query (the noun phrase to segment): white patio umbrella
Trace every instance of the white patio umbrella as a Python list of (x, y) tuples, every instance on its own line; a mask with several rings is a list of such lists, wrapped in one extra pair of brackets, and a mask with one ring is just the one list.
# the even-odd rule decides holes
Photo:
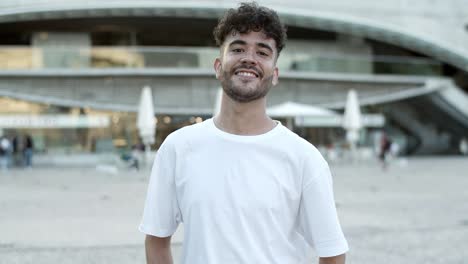
[(346, 131), (346, 138), (350, 145), (353, 152), (357, 142), (359, 138), (359, 131), (363, 126), (362, 122), (362, 118), (359, 105), (357, 93), (355, 90), (350, 90), (347, 95), (347, 99), (344, 114), (343, 123), (343, 127)]
[(146, 86), (142, 89), (141, 93), (138, 111), (137, 120), (137, 126), (142, 142), (145, 146), (145, 153), (146, 161), (149, 162), (150, 144), (155, 143), (156, 125), (154, 114), (153, 98), (152, 96), (151, 87)]
[(222, 88), (218, 88), (215, 100), (215, 102), (213, 110), (213, 117), (217, 115), (220, 112), (221, 108), (221, 104), (222, 100), (223, 90)]
[(288, 101), (277, 105), (267, 108), (267, 114), (272, 117), (282, 117), (286, 118), (287, 124), (286, 124), (289, 129), (292, 129), (293, 125), (293, 121), (295, 117), (336, 117), (336, 113), (330, 110), (310, 105)]

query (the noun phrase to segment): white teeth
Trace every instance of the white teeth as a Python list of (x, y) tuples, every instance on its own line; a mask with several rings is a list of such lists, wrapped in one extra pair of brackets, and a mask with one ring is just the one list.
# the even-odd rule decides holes
[(252, 73), (246, 72), (240, 72), (236, 74), (238, 75), (252, 77), (256, 77), (256, 75)]

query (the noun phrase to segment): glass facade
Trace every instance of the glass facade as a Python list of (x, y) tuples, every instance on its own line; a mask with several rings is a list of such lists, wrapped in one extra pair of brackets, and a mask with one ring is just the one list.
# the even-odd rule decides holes
[[(219, 53), (218, 48), (201, 47), (85, 47), (81, 48), (59, 47), (29, 47), (11, 46), (0, 48), (0, 70), (62, 69), (94, 69), (117, 68), (186, 68), (212, 69), (213, 60)], [(290, 51), (286, 50), (281, 54), (278, 64), (281, 71), (316, 72), (347, 73), (373, 74), (430, 75), (442, 75), (442, 63), (430, 59), (398, 56), (376, 56), (370, 55), (362, 56), (354, 55), (318, 54), (291, 48)]]
[[(122, 112), (100, 111), (91, 109), (55, 106), (28, 102), (4, 97), (0, 97), (0, 130), (7, 136), (11, 138), (30, 134), (33, 139), (36, 152), (45, 153), (63, 154), (90, 152), (94, 153), (113, 152), (126, 152), (134, 145), (139, 143), (138, 131), (136, 127), (136, 113), (130, 112)], [(205, 117), (157, 115), (155, 119), (157, 123), (156, 141), (153, 148), (157, 148), (168, 134), (180, 127), (202, 121)], [(79, 117), (81, 122), (71, 122)], [(15, 122), (11, 121), (9, 117), (14, 117)]]

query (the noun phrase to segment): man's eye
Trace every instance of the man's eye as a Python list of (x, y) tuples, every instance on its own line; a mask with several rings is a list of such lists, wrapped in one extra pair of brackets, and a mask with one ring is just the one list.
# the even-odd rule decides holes
[(238, 48), (239, 49), (233, 49), (232, 51), (237, 53), (238, 52), (242, 52), (242, 49)]
[(265, 52), (259, 51), (258, 54), (262, 56), (267, 56), (269, 55)]

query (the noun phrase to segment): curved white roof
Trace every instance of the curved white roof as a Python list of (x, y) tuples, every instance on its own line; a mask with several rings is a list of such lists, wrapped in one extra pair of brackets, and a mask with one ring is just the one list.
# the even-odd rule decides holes
[[(259, 3), (270, 7), (278, 11), (287, 24), (353, 34), (367, 37), (418, 51), (468, 71), (468, 7), (468, 0), (435, 1), (431, 0), (382, 0), (378, 1), (370, 0), (330, 0), (326, 1), (310, 0), (292, 0), (288, 1), (272, 0), (260, 0)], [(0, 4), (0, 22), (34, 20), (53, 18), (87, 17), (100, 16), (137, 16), (148, 15), (216, 18), (222, 13), (224, 9), (235, 5), (232, 1), (216, 0), (178, 1), (132, 0), (2, 0)]]

